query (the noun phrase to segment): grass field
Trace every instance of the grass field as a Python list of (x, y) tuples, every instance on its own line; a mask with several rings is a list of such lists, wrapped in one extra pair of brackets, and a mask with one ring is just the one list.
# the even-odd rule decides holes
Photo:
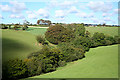
[(2, 51), (3, 61), (5, 61), (9, 59), (15, 58), (19, 58), (23, 59), (27, 57), (27, 55), (38, 50), (39, 50), (39, 46), (34, 44), (37, 42), (35, 37), (34, 35), (24, 31), (7, 30), (2, 30)]
[(38, 34), (44, 35), (44, 33), (45, 33), (47, 29), (45, 28), (35, 28), (31, 27), (27, 29), (27, 32), (29, 32), (35, 35), (40, 35)]
[[(107, 35), (113, 36), (118, 35), (120, 35), (120, 33), (117, 32), (120, 30), (120, 28), (116, 27), (86, 27), (86, 31), (87, 29), (91, 34), (92, 35), (94, 34), (92, 33), (98, 32), (103, 33)], [(118, 31), (118, 29), (119, 29), (119, 30)]]
[[(39, 76), (31, 77), (32, 78), (118, 78), (118, 45), (114, 45), (110, 46), (104, 46), (90, 49), (90, 51), (86, 53), (86, 57), (85, 58), (74, 62), (68, 63), (68, 65), (64, 67), (58, 68), (58, 70), (50, 73), (44, 74)], [(28, 79), (30, 79), (29, 77)]]
[[(118, 45), (113, 45), (111, 46), (104, 46), (96, 48), (94, 48), (90, 49), (90, 51), (86, 53), (86, 57), (84, 59), (73, 62), (68, 64), (67, 66), (58, 68), (58, 70), (54, 72), (45, 74), (39, 76), (31, 77), (33, 78), (114, 78), (118, 77), (118, 57)], [(26, 31), (22, 31), (8, 30), (2, 30), (2, 55), (3, 61), (5, 61), (9, 59), (17, 58), (21, 58), (22, 59), (26, 58), (28, 54), (38, 51), (41, 47), (41, 46), (36, 45), (37, 40), (36, 42), (35, 36), (40, 34), (44, 35), (47, 29), (45, 28), (30, 28)], [(101, 32), (105, 34), (115, 36), (113, 35), (118, 35), (118, 28), (108, 27), (87, 27), (86, 30), (88, 30), (91, 34), (91, 35), (95, 32)]]
[[(120, 35), (120, 32), (118, 35), (118, 28), (120, 31), (120, 28), (116, 27), (86, 27), (86, 31), (87, 29), (91, 34), (92, 35), (94, 34), (92, 33), (99, 32), (104, 33), (104, 34), (112, 36), (119, 35)], [(38, 28), (30, 27), (27, 31), (35, 35), (43, 34), (44, 36), (44, 32), (45, 33), (47, 29), (45, 28)]]

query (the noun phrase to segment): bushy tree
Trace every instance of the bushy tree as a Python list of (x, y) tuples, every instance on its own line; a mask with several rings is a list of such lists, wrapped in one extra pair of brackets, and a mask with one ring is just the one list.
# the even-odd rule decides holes
[(23, 78), (27, 76), (27, 66), (26, 65), (22, 60), (18, 59), (15, 59), (7, 61), (4, 65), (3, 63), (3, 72), (2, 70), (3, 74), (3, 79), (7, 80), (12, 79), (16, 79)]
[(46, 43), (45, 37), (42, 35), (38, 35), (36, 38), (39, 43), (43, 44), (44, 45), (49, 43), (47, 41)]
[(42, 61), (38, 58), (33, 57), (30, 59), (26, 59), (25, 62), (27, 66), (28, 70), (28, 76), (40, 75), (42, 72)]
[(80, 36), (76, 38), (72, 41), (72, 45), (73, 43), (74, 47), (79, 48), (81, 48), (81, 45), (83, 47), (85, 51), (89, 51), (89, 49), (91, 45), (91, 41), (89, 37), (86, 37)]
[(75, 35), (78, 36), (84, 36), (85, 34), (85, 29), (84, 25), (80, 24), (78, 24), (75, 31)]
[(1, 24), (0, 27), (2, 29), (8, 29), (7, 25), (3, 24)]
[[(92, 39), (97, 45), (98, 46), (104, 45), (106, 43), (105, 40), (105, 35), (102, 33), (100, 33), (96, 32), (95, 34), (94, 32)], [(94, 46), (94, 45), (93, 44), (93, 46)]]
[(115, 43), (120, 44), (120, 36), (114, 36), (115, 42)]
[(33, 65), (33, 72), (35, 68), (36, 69), (38, 69), (35, 71), (39, 70), (38, 67), (39, 66), (40, 67), (38, 64), (39, 63), (40, 64), (41, 62), (41, 66), (43, 68), (40, 68), (44, 74), (45, 73), (50, 72), (56, 70), (56, 66), (57, 68), (59, 66), (58, 62), (61, 60), (63, 60), (63, 55), (59, 49), (57, 48), (51, 48), (48, 46), (43, 46), (43, 47), (40, 51), (36, 52), (33, 53), (28, 56), (28, 59), (33, 59), (34, 61), (34, 65), (38, 66), (36, 67), (38, 68), (34, 67)]
[(57, 25), (51, 26), (48, 28), (45, 34), (46, 39), (50, 42), (54, 44), (57, 44), (63, 42), (69, 42), (73, 37), (74, 39), (74, 35), (72, 33), (74, 32), (72, 32), (66, 28), (65, 28), (62, 26), (58, 24)]
[(114, 37), (110, 36), (105, 36), (105, 39), (108, 45), (109, 42), (109, 46), (111, 44), (115, 44), (115, 40)]
[(71, 62), (72, 61), (77, 60), (84, 57), (84, 52), (83, 48), (78, 48), (74, 47), (75, 46), (70, 44), (70, 43), (62, 43), (58, 45), (60, 49), (64, 55), (63, 60), (67, 62)]

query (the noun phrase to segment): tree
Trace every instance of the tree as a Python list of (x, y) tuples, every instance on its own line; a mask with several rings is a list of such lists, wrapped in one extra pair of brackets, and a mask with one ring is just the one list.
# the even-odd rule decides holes
[(4, 80), (15, 79), (23, 78), (27, 76), (27, 66), (26, 65), (22, 60), (18, 59), (13, 59), (11, 60), (10, 60), (3, 64), (3, 72), (2, 70), (3, 74), (3, 78)]
[(78, 36), (84, 36), (85, 34), (85, 28), (83, 24), (78, 24), (76, 28), (75, 35)]
[(46, 20), (40, 19), (41, 20), (37, 20), (37, 24), (46, 24), (50, 25), (51, 23), (51, 21), (50, 20)]
[(62, 26), (58, 24), (57, 25), (51, 26), (48, 28), (45, 34), (46, 39), (50, 42), (54, 44), (57, 44), (63, 42), (68, 42), (73, 38), (74, 38), (73, 32), (69, 30), (66, 28), (65, 28)]
[(41, 23), (40, 22), (40, 20), (37, 20), (37, 24)]
[(27, 30), (29, 23), (27, 20), (24, 20), (22, 30)]

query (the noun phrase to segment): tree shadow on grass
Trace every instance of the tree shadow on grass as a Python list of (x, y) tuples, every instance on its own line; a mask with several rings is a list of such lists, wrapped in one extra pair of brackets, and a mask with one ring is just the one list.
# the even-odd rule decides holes
[(2, 59), (4, 62), (6, 58), (7, 59), (9, 57), (11, 57), (15, 55), (20, 56), (16, 53), (19, 52), (26, 50), (29, 50), (30, 48), (30, 47), (26, 45), (19, 41), (6, 38), (3, 38), (2, 41)]

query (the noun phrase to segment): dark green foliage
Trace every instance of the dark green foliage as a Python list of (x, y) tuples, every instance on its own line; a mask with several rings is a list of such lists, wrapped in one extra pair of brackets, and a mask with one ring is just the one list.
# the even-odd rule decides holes
[[(63, 60), (63, 55), (59, 49), (55, 48), (51, 48), (48, 46), (43, 46), (43, 47), (40, 51), (33, 53), (28, 56), (28, 59), (30, 59), (34, 60), (34, 65), (37, 66), (37, 68), (33, 66), (33, 71), (37, 70), (35, 71), (39, 70), (38, 69), (38, 63), (41, 63), (41, 65), (40, 64), (39, 67), (41, 66), (40, 70), (41, 69), (43, 73), (51, 72), (52, 71), (56, 70), (56, 67), (60, 66), (58, 64), (58, 62), (61, 60)], [(33, 74), (34, 75), (37, 73)]]
[(78, 25), (77, 26), (75, 31), (75, 35), (78, 36), (84, 36), (85, 34), (85, 29), (84, 25), (80, 24)]
[[(105, 36), (106, 42), (107, 44), (106, 45), (108, 44), (109, 46), (110, 44), (115, 44), (115, 40), (114, 37), (111, 36)], [(109, 44), (108, 43), (109, 43)]]
[(75, 32), (75, 31), (78, 26), (75, 24), (67, 24), (65, 25), (64, 26), (64, 27)]
[(66, 65), (66, 61), (61, 61), (61, 59), (58, 63), (59, 67), (62, 67)]
[(88, 31), (85, 32), (85, 37), (90, 37), (90, 32)]
[(57, 44), (63, 42), (68, 42), (75, 36), (71, 33), (74, 33), (70, 31), (72, 30), (68, 30), (68, 29), (63, 27), (63, 26), (56, 24), (58, 25), (51, 26), (48, 28), (45, 34), (46, 39), (50, 42), (54, 44)]
[[(86, 52), (87, 50), (88, 52), (91, 45), (91, 41), (89, 37), (85, 37), (82, 36), (78, 37), (74, 40), (73, 39), (72, 44), (75, 46), (73, 47), (80, 48), (82, 48), (83, 47)], [(81, 47), (81, 46), (82, 46), (82, 47)]]
[(8, 28), (11, 29), (12, 24), (11, 26), (9, 23)]
[(28, 28), (28, 26), (27, 25), (23, 25), (22, 30), (27, 30)]
[(38, 35), (36, 38), (39, 43), (44, 44), (48, 44), (46, 41), (44, 36), (42, 35)]
[[(95, 42), (95, 46), (100, 46), (105, 44), (106, 43), (105, 40), (105, 35), (103, 33), (99, 33), (98, 32), (94, 33), (94, 34), (92, 38), (93, 41), (91, 42)], [(93, 47), (94, 47), (94, 45), (90, 46)]]
[(120, 44), (120, 36), (114, 36), (115, 42), (115, 43)]
[(63, 44), (59, 44), (59, 47), (62, 52), (64, 55), (63, 60), (67, 62), (70, 62), (84, 57), (84, 50), (82, 48), (78, 48), (74, 47), (75, 46), (70, 44), (70, 43), (61, 43)]
[(3, 72), (2, 70), (3, 74), (3, 79), (7, 80), (11, 79), (15, 79), (24, 78), (26, 75), (27, 77), (27, 67), (25, 63), (21, 60), (17, 59), (12, 59), (14, 60), (9, 60), (7, 63), (3, 64)]
[(2, 29), (8, 29), (7, 25), (3, 24), (1, 24), (0, 27)]
[(29, 59), (25, 61), (28, 69), (28, 76), (32, 76), (41, 74), (42, 72), (42, 61), (38, 58), (32, 57), (32, 59)]
[(13, 29), (18, 30), (19, 27), (20, 29), (20, 25), (18, 24), (14, 24), (14, 25)]

